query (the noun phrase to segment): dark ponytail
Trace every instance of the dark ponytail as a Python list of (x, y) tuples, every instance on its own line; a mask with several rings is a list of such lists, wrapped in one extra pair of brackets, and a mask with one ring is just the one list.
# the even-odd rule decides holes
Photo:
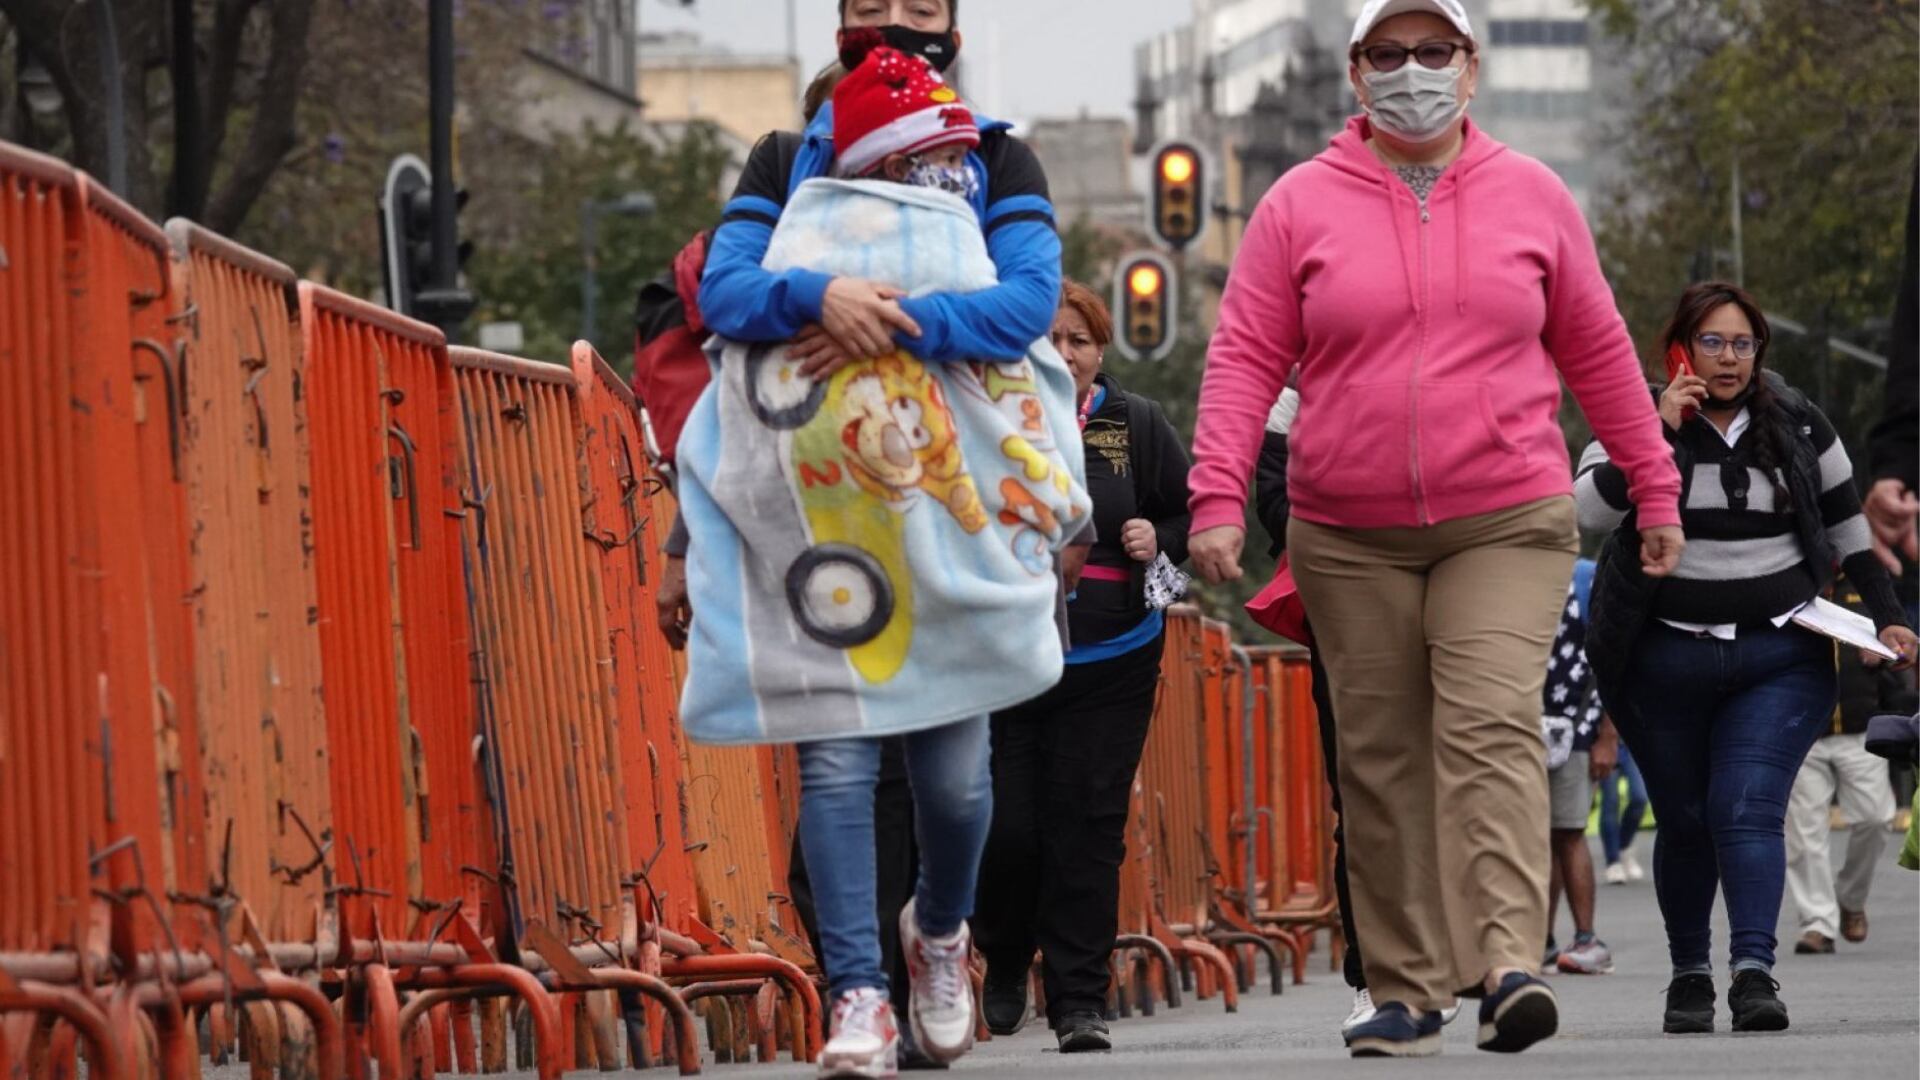
[(1757, 345), (1752, 378), (1745, 403), (1751, 417), (1754, 438), (1749, 443), (1749, 463), (1772, 481), (1779, 513), (1791, 509), (1792, 498), (1784, 476), (1793, 458), (1791, 440), (1798, 436), (1792, 421), (1764, 369), (1771, 335), (1769, 322), (1755, 299), (1741, 287), (1732, 283), (1712, 281), (1693, 284), (1683, 293), (1662, 336), (1662, 355), (1677, 345), (1691, 353), (1694, 338), (1702, 324), (1717, 310), (1729, 304), (1739, 307), (1752, 326)]

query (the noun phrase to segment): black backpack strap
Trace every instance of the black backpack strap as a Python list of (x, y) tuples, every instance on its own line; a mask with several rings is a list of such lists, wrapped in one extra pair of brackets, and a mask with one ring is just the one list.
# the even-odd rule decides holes
[(780, 130), (771, 134), (779, 165), (778, 200), (783, 208), (793, 187), (792, 178), (793, 169), (800, 150), (804, 142), (804, 134), (797, 132)]

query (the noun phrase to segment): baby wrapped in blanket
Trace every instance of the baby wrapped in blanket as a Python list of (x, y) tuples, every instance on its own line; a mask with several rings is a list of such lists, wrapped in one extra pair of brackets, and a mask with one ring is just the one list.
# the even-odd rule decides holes
[[(708, 346), (715, 377), (691, 415), (680, 445), (682, 509), (691, 539), (687, 569), (694, 611), (682, 712), (686, 730), (698, 741), (728, 744), (800, 741), (917, 732), (1034, 698), (1057, 681), (1062, 665), (1054, 556), (1089, 515), (1070, 372), (1048, 342), (1036, 341), (1023, 359), (926, 363), (905, 352), (851, 363), (819, 381), (805, 374), (785, 343), (740, 343), (717, 338)], [(841, 148), (839, 174), (880, 178), (810, 180), (797, 187), (780, 218), (763, 265), (772, 272), (796, 268), (887, 283), (913, 295), (971, 292), (996, 285), (994, 265), (967, 195), (973, 179), (955, 132), (973, 133), (971, 116), (942, 88), (957, 107), (951, 122), (928, 130), (912, 156), (895, 151), (869, 162), (858, 143)]]

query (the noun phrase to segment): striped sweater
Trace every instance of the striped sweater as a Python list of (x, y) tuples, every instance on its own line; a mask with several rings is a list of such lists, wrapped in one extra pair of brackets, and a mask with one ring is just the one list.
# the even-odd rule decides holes
[[(1692, 463), (1681, 514), (1688, 543), (1678, 568), (1656, 593), (1653, 617), (1692, 624), (1751, 624), (1779, 618), (1813, 599), (1833, 576), (1808, 562), (1791, 507), (1780, 506), (1774, 481), (1749, 463), (1760, 432), (1749, 426), (1729, 444), (1704, 416), (1696, 416), (1668, 438), (1676, 444), (1677, 460)], [(1818, 517), (1847, 577), (1859, 584), (1872, 618), (1881, 628), (1905, 622), (1885, 570), (1871, 553), (1871, 534), (1854, 481), (1852, 463), (1833, 426), (1817, 408), (1807, 404), (1801, 437), (1811, 440), (1819, 465)], [(1616, 529), (1632, 508), (1625, 476), (1596, 440), (1586, 451), (1579, 465), (1576, 492), (1582, 527), (1596, 532)]]

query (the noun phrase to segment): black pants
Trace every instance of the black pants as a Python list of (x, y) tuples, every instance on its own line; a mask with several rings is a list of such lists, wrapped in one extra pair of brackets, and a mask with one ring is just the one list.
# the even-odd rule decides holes
[[(918, 864), (912, 795), (905, 763), (905, 742), (898, 736), (883, 740), (879, 779), (875, 791), (875, 853), (877, 876), (877, 910), (883, 971), (888, 973), (894, 1010), (903, 1015), (907, 1007), (910, 982), (900, 944), (898, 926), (900, 913), (915, 894)], [(795, 907), (816, 957), (824, 956), (819, 937), (817, 918), (800, 839), (796, 834), (792, 844), (789, 889)]]
[(1311, 653), (1312, 696), (1315, 703), (1325, 768), (1332, 795), (1332, 804), (1336, 816), (1334, 832), (1335, 853), (1334, 872), (1342, 932), (1345, 939), (1344, 977), (1349, 986), (1357, 990), (1367, 986), (1354, 920), (1352, 899), (1347, 868), (1347, 852), (1345, 843), (1342, 806), (1339, 792), (1336, 726), (1331, 697), (1330, 681), (1318, 653)]
[(1110, 977), (1108, 962), (1117, 932), (1120, 870), (1124, 857), (1130, 795), (1154, 707), (1165, 637), (1107, 661), (1068, 666), (1059, 685), (1039, 698), (992, 717), (994, 816), (983, 861), (973, 928), (993, 979), (1024, 978), (1036, 947), (1041, 951), (1049, 1020), (1055, 1024), (1075, 1010), (1105, 1011)]

